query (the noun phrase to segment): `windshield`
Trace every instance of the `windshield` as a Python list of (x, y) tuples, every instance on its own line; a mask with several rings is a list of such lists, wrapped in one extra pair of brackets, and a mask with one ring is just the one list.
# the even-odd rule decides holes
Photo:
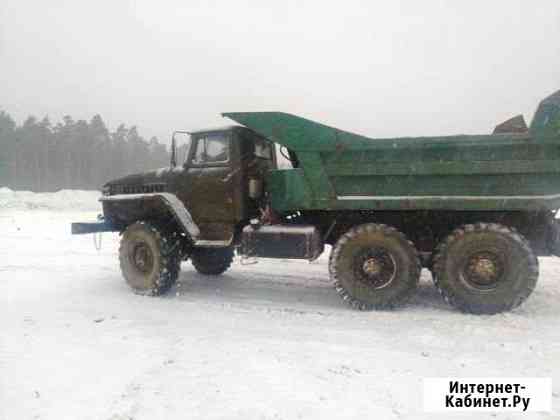
[(229, 138), (222, 133), (210, 133), (197, 138), (196, 148), (194, 152), (193, 161), (194, 164), (203, 164), (224, 163), (229, 160)]

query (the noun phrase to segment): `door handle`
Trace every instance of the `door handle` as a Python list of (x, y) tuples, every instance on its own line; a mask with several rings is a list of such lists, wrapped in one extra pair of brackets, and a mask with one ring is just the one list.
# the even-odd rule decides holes
[(223, 178), (220, 180), (225, 183), (230, 182), (233, 177), (240, 169), (241, 168), (237, 168), (237, 169), (231, 172)]

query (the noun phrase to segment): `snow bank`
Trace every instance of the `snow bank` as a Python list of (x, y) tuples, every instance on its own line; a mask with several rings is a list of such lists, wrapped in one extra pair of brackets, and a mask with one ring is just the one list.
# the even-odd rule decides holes
[(43, 210), (66, 211), (95, 211), (102, 210), (98, 201), (100, 195), (100, 191), (68, 190), (62, 190), (51, 193), (36, 193), (29, 191), (14, 191), (3, 186), (0, 190), (0, 211), (15, 210)]

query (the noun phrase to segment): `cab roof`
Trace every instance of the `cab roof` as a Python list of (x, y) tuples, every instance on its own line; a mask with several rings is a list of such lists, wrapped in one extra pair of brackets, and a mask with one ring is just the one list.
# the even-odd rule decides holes
[(192, 135), (195, 134), (200, 134), (212, 132), (230, 131), (235, 129), (244, 128), (242, 129), (247, 129), (247, 128), (240, 125), (230, 124), (231, 125), (218, 126), (205, 128), (203, 129), (199, 129), (187, 132)]

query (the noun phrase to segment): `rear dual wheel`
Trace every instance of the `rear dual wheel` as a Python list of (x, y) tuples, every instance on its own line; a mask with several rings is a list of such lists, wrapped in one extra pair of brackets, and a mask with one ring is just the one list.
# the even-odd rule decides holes
[(517, 307), (531, 294), (535, 287), (539, 273), (538, 261), (526, 239), (514, 230), (498, 224), (486, 223), (464, 225), (451, 233), (437, 248), (434, 259), (433, 274), (436, 287), (447, 302), (465, 312), (480, 314), (493, 314)]
[(341, 237), (334, 246), (329, 261), (329, 270), (331, 278), (335, 283), (336, 289), (343, 299), (357, 309), (363, 310), (392, 308), (403, 304), (414, 294), (419, 280), (421, 267), (417, 252), (413, 244), (406, 238), (404, 234), (392, 227), (380, 224), (364, 224), (352, 228)]

